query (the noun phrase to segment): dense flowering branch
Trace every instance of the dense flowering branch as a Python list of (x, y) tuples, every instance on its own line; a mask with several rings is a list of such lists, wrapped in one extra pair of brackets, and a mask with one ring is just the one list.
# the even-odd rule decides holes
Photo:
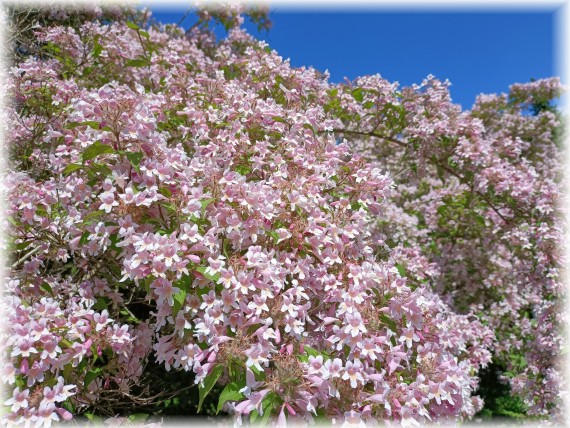
[[(114, 415), (157, 398), (145, 387), (147, 362), (152, 359), (168, 371), (193, 371), (199, 391), (199, 409), (216, 383), (223, 387), (217, 408), (232, 413), (238, 422), (274, 419), (278, 422), (323, 419), (334, 422), (387, 421), (415, 424), (470, 418), (481, 409), (477, 372), (496, 358), (515, 374), (511, 384), (540, 415), (557, 405), (557, 386), (548, 384), (550, 393), (534, 404), (535, 383), (556, 378), (555, 363), (536, 347), (539, 340), (555, 355), (562, 341), (548, 330), (557, 324), (560, 288), (556, 274), (560, 259), (553, 249), (558, 240), (556, 151), (549, 145), (557, 117), (546, 109), (532, 118), (542, 149), (532, 148), (534, 166), (519, 154), (530, 150), (517, 135), (501, 136), (506, 118), (494, 119), (493, 110), (481, 107), (468, 114), (450, 103), (445, 85), (434, 79), (397, 93), (396, 86), (374, 76), (357, 80), (350, 86), (334, 85), (314, 69), (297, 69), (239, 27), (242, 21), (238, 9), (227, 13), (202, 11), (201, 24), (187, 33), (174, 26), (151, 26), (131, 11), (114, 22), (87, 20), (75, 25), (46, 26), (35, 34), (41, 52), (15, 63), (6, 87), (14, 102), (6, 111), (10, 126), (11, 168), (5, 180), (8, 196), (9, 245), (14, 256), (5, 299), (9, 308), (2, 351), (7, 358), (3, 379), (13, 390), (8, 421), (40, 424), (95, 412)], [(544, 85), (556, 93), (556, 84), (539, 82), (527, 88), (514, 86), (518, 103), (532, 103), (525, 95)], [(216, 40), (206, 25), (212, 18), (228, 26), (228, 39)], [(525, 139), (536, 134), (515, 106), (507, 121), (521, 120)], [(527, 366), (516, 367), (512, 354), (525, 356)], [(524, 317), (529, 308), (539, 325)]]
[[(562, 242), (562, 216), (559, 204), (563, 153), (560, 148), (560, 118), (548, 103), (562, 92), (559, 79), (544, 79), (525, 85), (513, 85), (509, 95), (479, 97), (471, 112), (462, 112), (450, 102), (446, 86), (433, 78), (426, 80), (421, 87), (404, 88), (401, 92), (377, 76), (357, 80), (354, 87), (345, 86), (330, 92), (329, 110), (343, 122), (334, 131), (352, 138), (354, 147), (387, 168), (396, 170), (399, 162), (409, 163), (413, 167), (396, 176), (399, 196), (392, 199), (398, 218), (390, 217), (402, 228), (419, 224), (424, 233), (406, 234), (395, 240), (392, 227), (381, 221), (380, 233), (395, 244), (419, 245), (428, 260), (436, 266), (437, 273), (432, 279), (436, 290), (460, 311), (471, 310), (496, 329), (500, 343), (495, 346), (496, 362), (503, 364), (513, 390), (521, 394), (531, 414), (545, 414), (557, 411), (559, 381), (557, 357), (561, 346), (559, 306), (564, 295), (559, 270), (563, 263), (559, 249)], [(546, 354), (542, 354), (543, 345), (538, 345), (537, 340), (550, 345)], [(390, 133), (398, 138), (382, 136)]]

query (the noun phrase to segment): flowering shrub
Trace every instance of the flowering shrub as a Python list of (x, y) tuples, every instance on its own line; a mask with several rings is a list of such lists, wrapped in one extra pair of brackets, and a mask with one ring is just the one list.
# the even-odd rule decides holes
[[(429, 278), (434, 290), (458, 312), (470, 311), (495, 332), (496, 340), (493, 345), (494, 362), (501, 365), (513, 391), (522, 398), (530, 415), (544, 415), (559, 411), (561, 376), (558, 358), (563, 342), (561, 334), (563, 286), (560, 269), (562, 265), (562, 238), (561, 187), (563, 154), (561, 150), (560, 117), (549, 103), (561, 93), (560, 81), (556, 78), (511, 86), (509, 94), (479, 96), (471, 111), (463, 112), (450, 101), (447, 85), (431, 77), (418, 86), (401, 90), (376, 76), (359, 79), (328, 102), (334, 115), (340, 111), (338, 131), (352, 137), (355, 149), (394, 173), (397, 191), (391, 199), (392, 207), (376, 226), (376, 233), (381, 242), (413, 256), (406, 266), (411, 272)], [(401, 247), (421, 248), (421, 252)]]
[[(13, 101), (6, 111), (12, 159), (6, 180), (8, 242), (13, 258), (6, 296), (3, 381), (11, 387), (7, 421), (40, 424), (81, 415), (121, 415), (153, 400), (145, 386), (146, 364), (153, 360), (165, 369), (194, 372), (199, 391), (199, 408), (216, 383), (222, 387), (216, 408), (233, 414), (237, 421), (311, 421), (316, 418), (341, 423), (396, 421), (406, 425), (471, 418), (484, 404), (476, 394), (479, 369), (497, 358), (511, 371), (513, 390), (528, 400), (537, 415), (556, 410), (558, 395), (554, 360), (562, 341), (551, 329), (558, 324), (560, 221), (555, 206), (560, 171), (558, 149), (552, 142), (558, 118), (546, 108), (531, 117), (503, 99), (481, 98), (472, 112), (465, 113), (450, 103), (445, 86), (434, 80), (403, 91), (377, 77), (362, 78), (349, 85), (334, 85), (314, 69), (297, 69), (239, 27), (242, 20), (236, 9), (228, 13), (202, 12), (202, 24), (217, 18), (229, 28), (228, 37), (220, 42), (202, 25), (185, 34), (177, 27), (147, 27), (144, 14), (127, 11), (112, 21), (87, 19), (74, 26), (50, 25), (35, 32), (40, 52), (17, 62), (10, 71), (6, 89)], [(558, 90), (554, 81), (512, 87), (518, 104), (547, 102)], [(539, 388), (548, 389), (535, 404)]]

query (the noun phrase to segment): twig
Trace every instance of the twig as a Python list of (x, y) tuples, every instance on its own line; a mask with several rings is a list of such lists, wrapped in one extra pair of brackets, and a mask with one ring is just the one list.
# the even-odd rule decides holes
[(380, 138), (398, 145), (402, 147), (407, 147), (409, 145), (397, 139), (387, 136), (379, 134), (372, 132), (367, 132), (351, 130), (333, 129), (332, 132), (337, 133), (352, 135), (357, 135), (373, 137)]
[[(333, 129), (333, 132), (338, 133), (349, 134), (373, 137), (380, 138), (398, 145), (402, 147), (408, 147), (407, 144), (397, 139), (369, 132), (358, 131), (337, 129)], [(500, 213), (500, 212), (493, 204), (486, 195), (478, 191), (476, 192), (489, 206), (506, 224), (512, 223)], [(458, 178), (461, 182), (465, 182), (465, 178), (451, 169), (445, 165), (432, 159), (428, 159), (433, 163), (434, 163), (450, 174)]]
[(177, 25), (179, 27), (180, 27), (182, 23), (190, 13), (192, 10), (192, 8), (189, 8), (181, 18), (178, 22)]
[(12, 265), (11, 269), (16, 269), (17, 267), (28, 259), (32, 256), (37, 253), (41, 250), (41, 246), (39, 246), (30, 251)]

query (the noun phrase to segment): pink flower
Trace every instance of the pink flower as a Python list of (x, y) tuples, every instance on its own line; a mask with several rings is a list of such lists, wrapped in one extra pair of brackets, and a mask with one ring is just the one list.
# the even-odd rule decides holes
[(363, 367), (359, 359), (355, 359), (354, 362), (347, 360), (345, 368), (342, 375), (342, 380), (350, 380), (350, 384), (352, 388), (357, 388), (358, 383), (364, 384), (365, 383), (363, 375), (362, 376)]
[(348, 323), (344, 330), (348, 334), (350, 334), (353, 338), (367, 331), (360, 314), (357, 312), (353, 314), (347, 313), (345, 318)]
[(158, 278), (152, 283), (152, 287), (158, 299), (158, 305), (162, 305), (165, 301), (169, 306), (173, 306), (174, 303), (173, 296), (181, 290), (177, 287), (174, 287), (171, 282), (163, 278)]
[(20, 391), (20, 388), (16, 388), (13, 392), (13, 396), (4, 402), (5, 406), (11, 406), (11, 411), (16, 412), (20, 409), (26, 409), (28, 406), (28, 401), (27, 399), (29, 395), (29, 390), (25, 389), (24, 391)]
[(399, 339), (400, 342), (405, 342), (408, 348), (411, 348), (413, 342), (418, 342), (420, 339), (413, 328), (407, 328), (403, 330), (403, 334), (402, 335)]
[(98, 197), (101, 199), (102, 203), (99, 207), (99, 209), (103, 209), (106, 213), (110, 213), (113, 207), (118, 206), (119, 204), (115, 199), (114, 193), (112, 192), (104, 192)]

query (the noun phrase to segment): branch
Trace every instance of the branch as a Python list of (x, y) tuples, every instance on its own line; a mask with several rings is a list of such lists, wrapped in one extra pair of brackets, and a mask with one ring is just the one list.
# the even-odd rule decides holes
[(32, 256), (37, 253), (41, 250), (41, 246), (39, 246), (30, 251), (12, 265), (11, 267), (13, 270), (19, 267), (19, 265), (26, 261), (28, 259)]
[(192, 8), (189, 8), (181, 18), (178, 22), (177, 25), (179, 27), (181, 26), (183, 22), (192, 11)]
[[(333, 129), (332, 132), (352, 135), (356, 135), (372, 137), (379, 138), (398, 145), (402, 147), (409, 147), (409, 145), (397, 139), (372, 132), (355, 131), (351, 130)], [(510, 224), (510, 221), (502, 215), (499, 211), (493, 204), (486, 195), (478, 191), (475, 191), (489, 206), (506, 224)], [(444, 170), (450, 174), (458, 178), (461, 182), (465, 183), (465, 178), (451, 169), (447, 166), (443, 164), (432, 159), (428, 159), (434, 164), (438, 165)]]
[[(474, 192), (481, 197), (489, 206), (506, 224), (510, 224), (510, 221), (502, 215), (499, 211), (488, 198), (487, 196), (479, 191)], [(438, 162), (432, 162), (435, 163), (447, 172), (452, 175), (458, 178), (460, 181), (465, 182), (465, 178), (454, 171), (445, 165)]]
[(348, 130), (337, 129), (333, 129), (332, 132), (336, 133), (340, 133), (350, 135), (355, 135), (373, 137), (382, 139), (393, 143), (405, 148), (409, 147), (409, 145), (397, 139), (387, 136), (379, 134), (372, 132), (368, 132)]

